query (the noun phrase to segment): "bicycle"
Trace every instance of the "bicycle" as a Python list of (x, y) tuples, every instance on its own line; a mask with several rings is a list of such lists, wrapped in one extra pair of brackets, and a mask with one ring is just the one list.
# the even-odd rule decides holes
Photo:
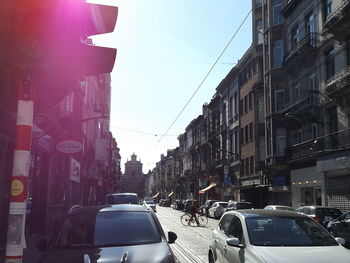
[[(180, 218), (181, 223), (186, 226), (187, 225), (193, 225), (193, 227), (196, 223), (194, 216), (191, 221), (191, 214), (189, 213), (184, 213)], [(197, 218), (199, 223), (199, 226), (205, 226), (208, 222), (208, 218), (202, 214), (197, 214)]]

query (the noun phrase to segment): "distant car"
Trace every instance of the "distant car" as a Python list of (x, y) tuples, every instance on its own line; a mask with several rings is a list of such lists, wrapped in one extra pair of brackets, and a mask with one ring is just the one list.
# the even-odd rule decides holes
[(206, 200), (204, 204), (200, 207), (201, 211), (202, 209), (203, 211), (208, 218), (209, 215), (209, 210), (212, 205), (216, 202), (220, 202), (220, 200)]
[(222, 216), (222, 212), (224, 208), (228, 205), (228, 202), (215, 202), (209, 209), (208, 213), (209, 217), (212, 217), (216, 219), (220, 218)]
[(113, 193), (111, 194), (107, 194), (106, 196), (105, 203), (106, 205), (119, 204), (139, 204), (138, 195), (135, 193)]
[(193, 200), (191, 199), (186, 199), (183, 203), (183, 211), (185, 212), (189, 212), (192, 205)]
[(147, 208), (152, 209), (155, 213), (156, 211), (156, 204), (152, 201), (154, 200), (144, 200), (142, 204)]
[(315, 221), (309, 217), (300, 213), (289, 211), (257, 209), (247, 209), (245, 210), (237, 210), (226, 212), (220, 220), (218, 226), (213, 230), (208, 253), (209, 263), (233, 262), (276, 263), (326, 263), (331, 262), (344, 263), (348, 263), (350, 258), (350, 251), (339, 245), (345, 243), (345, 239), (335, 238), (331, 235)]
[(289, 206), (279, 205), (268, 205), (264, 207), (264, 209), (271, 210), (280, 210), (295, 211), (295, 209), (293, 209), (293, 208)]
[(230, 201), (226, 207), (226, 208), (223, 209), (223, 213), (227, 212), (228, 211), (236, 210), (241, 209), (252, 209), (253, 207), (251, 203), (252, 202), (242, 201)]
[(168, 241), (154, 212), (145, 208), (141, 205), (121, 204), (122, 205), (98, 206), (85, 207), (74, 210), (68, 214), (61, 229), (56, 237), (52, 238), (50, 244), (44, 239), (38, 241), (37, 246), (41, 251), (45, 251), (41, 263), (54, 263), (98, 262), (148, 262), (152, 263), (169, 262), (175, 262), (174, 256), (169, 244), (174, 243), (177, 237), (174, 232), (168, 232)]
[(341, 216), (342, 212), (338, 209), (330, 207), (324, 206), (302, 206), (298, 208), (295, 210), (311, 217), (319, 223), (324, 227), (327, 228), (328, 223), (333, 220)]
[(348, 211), (340, 216), (340, 217), (329, 222), (327, 226), (327, 230), (335, 237), (340, 237), (345, 239), (346, 241), (346, 245), (344, 245), (348, 248), (350, 248), (350, 211)]

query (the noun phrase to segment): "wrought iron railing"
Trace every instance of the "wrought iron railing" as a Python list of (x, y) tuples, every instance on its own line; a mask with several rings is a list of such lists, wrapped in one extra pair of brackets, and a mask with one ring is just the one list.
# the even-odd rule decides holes
[(316, 33), (309, 33), (286, 53), (284, 57), (284, 64), (288, 63), (289, 60), (293, 57), (307, 50), (307, 48), (313, 48), (317, 46), (318, 40), (318, 34)]
[(343, 17), (345, 13), (349, 11), (348, 9), (349, 9), (350, 0), (343, 0), (341, 4), (339, 4), (337, 8), (328, 16), (324, 24), (324, 28), (326, 29), (330, 29), (331, 28), (339, 22)]
[(329, 92), (333, 91), (337, 89), (345, 86), (350, 84), (350, 66), (347, 66), (333, 75), (333, 76), (328, 79), (326, 83), (326, 91)]

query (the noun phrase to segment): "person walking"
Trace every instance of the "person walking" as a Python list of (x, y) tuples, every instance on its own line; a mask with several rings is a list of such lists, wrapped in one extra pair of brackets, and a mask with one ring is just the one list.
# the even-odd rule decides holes
[(193, 200), (190, 208), (190, 212), (191, 216), (189, 221), (188, 223), (190, 226), (190, 221), (191, 223), (194, 217), (197, 224), (198, 227), (200, 225), (196, 214), (198, 208), (197, 205), (197, 200)]

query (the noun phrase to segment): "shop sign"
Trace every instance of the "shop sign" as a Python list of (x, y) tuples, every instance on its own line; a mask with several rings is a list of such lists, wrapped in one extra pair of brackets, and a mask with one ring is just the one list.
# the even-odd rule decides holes
[(243, 186), (250, 186), (260, 184), (260, 179), (256, 179), (252, 180), (242, 181), (241, 184)]
[(77, 154), (81, 153), (83, 149), (83, 145), (81, 141), (80, 140), (72, 139), (68, 139), (60, 141), (56, 144), (56, 148), (59, 153), (66, 154)]

